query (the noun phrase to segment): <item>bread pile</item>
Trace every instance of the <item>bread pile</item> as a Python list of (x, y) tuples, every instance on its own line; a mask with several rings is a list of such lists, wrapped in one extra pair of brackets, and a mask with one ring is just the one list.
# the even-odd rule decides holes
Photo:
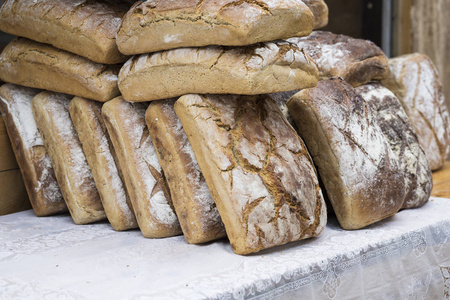
[(435, 69), (427, 57), (419, 54), (389, 61), (382, 51), (372, 42), (314, 30), (327, 25), (328, 9), (323, 0), (239, 1), (188, 0), (184, 1), (146, 0), (131, 5), (130, 1), (9, 0), (0, 9), (0, 30), (20, 36), (8, 45), (0, 56), (0, 79), (8, 83), (0, 88), (1, 108), (36, 216), (45, 216), (69, 210), (75, 223), (86, 224), (107, 218), (115, 230), (139, 228), (146, 238), (160, 238), (183, 234), (189, 244), (203, 243), (227, 236), (236, 254), (247, 254), (321, 234), (327, 220), (326, 197), (330, 202), (343, 229), (358, 229), (393, 215), (401, 209), (418, 207), (427, 202), (432, 188), (431, 170), (441, 167), (450, 147), (449, 117)]

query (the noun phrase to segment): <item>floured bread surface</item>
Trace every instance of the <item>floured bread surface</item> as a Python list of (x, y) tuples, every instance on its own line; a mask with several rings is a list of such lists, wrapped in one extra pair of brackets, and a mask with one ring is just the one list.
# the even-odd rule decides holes
[(317, 87), (299, 92), (290, 99), (287, 104), (290, 113), (294, 119), (301, 135), (305, 142), (314, 161), (340, 224), (345, 229), (358, 229), (393, 215), (402, 207), (405, 197), (404, 176), (396, 157), (378, 125), (372, 112), (365, 101), (356, 93), (355, 89), (340, 79), (320, 81)]
[(119, 87), (124, 98), (129, 101), (146, 101), (172, 98), (190, 93), (213, 94), (243, 94), (248, 95), (278, 92), (316, 86), (318, 74), (316, 66), (302, 50), (293, 44), (282, 41), (277, 41), (242, 47), (227, 47), (211, 46), (203, 48), (183, 48), (136, 56), (129, 60), (122, 68), (119, 75)]
[(406, 112), (418, 136), (419, 141), (427, 156), (431, 169), (434, 170), (440, 169), (443, 165), (450, 152), (450, 120), (448, 108), (446, 106), (441, 82), (440, 82), (436, 68), (430, 59), (425, 55), (416, 53), (395, 58), (389, 60), (391, 75), (387, 80), (383, 81), (383, 85), (387, 87), (397, 96)]
[(356, 39), (343, 35), (339, 35), (324, 31), (315, 31), (310, 35), (303, 38), (296, 38), (288, 39), (288, 41), (295, 44), (311, 57), (318, 67), (321, 81), (333, 77), (341, 77), (347, 82), (353, 86), (358, 86), (366, 83), (372, 80), (381, 80), (387, 78), (389, 72), (388, 59), (381, 49), (372, 42), (367, 40)]
[(176, 99), (171, 99), (152, 102), (146, 112), (146, 120), (149, 129), (150, 135), (156, 150), (170, 190), (172, 201), (185, 237), (188, 243), (196, 244), (206, 242), (226, 236), (225, 230), (214, 201), (210, 193), (202, 173), (199, 167), (192, 148), (184, 131), (181, 123), (174, 110), (174, 104)]
[(325, 2), (324, 0), (302, 0), (308, 7), (312, 12), (314, 16), (315, 21), (314, 24), (314, 29), (318, 29), (324, 27), (328, 24), (328, 13), (329, 15), (328, 7)]
[(275, 100), (284, 116), (297, 132), (297, 129), (294, 121), (292, 117), (290, 116), (288, 108), (286, 104), (289, 99), (298, 92), (300, 91), (298, 90), (293, 90), (291, 91), (281, 92), (269, 94), (270, 97)]
[(181, 230), (178, 220), (172, 205), (170, 194), (164, 174), (161, 167), (147, 127), (145, 121), (145, 113), (148, 103), (133, 103), (125, 101), (121, 96), (103, 104), (102, 114), (117, 156), (119, 166), (123, 173), (124, 180), (139, 227), (145, 237), (154, 238), (168, 237), (180, 234)]
[(98, 0), (94, 1), (84, 0), (75, 1), (71, 0), (6, 0), (0, 11), (0, 30), (11, 34), (28, 38), (43, 43), (51, 44), (55, 47), (86, 57), (91, 60), (100, 63), (113, 64), (125, 61), (127, 57), (120, 53), (117, 47), (115, 37), (121, 23), (121, 19), (131, 6), (132, 1), (118, 1)]
[(0, 56), (0, 79), (9, 82), (25, 86), (42, 89), (84, 97), (104, 102), (110, 100), (120, 94), (117, 85), (117, 77), (120, 67), (119, 65), (107, 65), (95, 63), (83, 57), (61, 50), (49, 45), (36, 42), (23, 38), (16, 38), (5, 48)]
[(149, 0), (137, 2), (125, 16), (117, 36), (117, 43), (121, 52), (129, 55), (145, 53), (184, 47), (195, 47), (211, 45), (220, 45), (233, 46), (250, 45), (255, 43), (308, 35), (314, 27), (314, 15), (302, 1), (290, 0), (248, 0), (244, 1), (224, 0), (187, 0), (181, 1)]
[(78, 97), (76, 97), (69, 103), (69, 111), (89, 165), (95, 182), (107, 217), (112, 226), (116, 230), (125, 230), (138, 227), (136, 219), (132, 210), (132, 206), (123, 182), (121, 172), (116, 165), (116, 157), (105, 125), (101, 113), (102, 103)]
[(283, 116), (276, 103), (265, 95), (254, 96), (216, 95), (187, 95), (180, 98), (175, 104), (175, 110), (181, 121), (188, 137), (224, 224), (233, 249), (237, 254), (248, 254), (272, 247), (318, 235), (323, 229), (326, 223), (326, 209), (314, 166), (304, 144)]
[(401, 169), (404, 173), (406, 193), (405, 199), (402, 208), (411, 208), (420, 207), (428, 201), (432, 188), (432, 174), (425, 153), (419, 143), (418, 138), (401, 104), (392, 92), (380, 84), (374, 83), (357, 87), (357, 92), (366, 102), (368, 106), (373, 112), (377, 122), (390, 145), (400, 164)]
[(38, 127), (43, 139), (45, 147), (52, 162), (57, 180), (66, 203), (73, 219), (76, 224), (86, 224), (105, 219), (106, 216), (88, 164), (69, 114), (68, 107), (71, 97), (67, 95), (49, 92), (41, 92), (33, 98), (32, 103), (33, 113)]
[(58, 185), (50, 159), (44, 147), (44, 143), (39, 132), (33, 116), (31, 105), (31, 99), (41, 91), (12, 84), (3, 84), (0, 89), (0, 110), (6, 126), (16, 158), (21, 171), (23, 180), (31, 203), (34, 211), (37, 216), (46, 216), (67, 211), (67, 207), (65, 203)]

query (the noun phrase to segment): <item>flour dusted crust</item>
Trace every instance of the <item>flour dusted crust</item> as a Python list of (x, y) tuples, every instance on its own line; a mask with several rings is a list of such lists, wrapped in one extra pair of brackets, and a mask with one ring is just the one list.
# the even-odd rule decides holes
[(373, 83), (367, 85), (361, 86), (356, 89), (357, 93), (365, 100), (368, 106), (374, 113), (376, 120), (398, 160), (405, 179), (406, 196), (402, 208), (411, 208), (420, 207), (428, 201), (432, 187), (432, 174), (425, 153), (420, 145), (415, 131), (399, 101), (392, 92), (380, 84)]
[(92, 175), (95, 182), (107, 217), (112, 226), (116, 230), (126, 230), (138, 227), (127, 192), (124, 185), (121, 172), (116, 165), (116, 157), (105, 125), (101, 113), (102, 103), (80, 97), (76, 97), (69, 103), (69, 112), (75, 128), (82, 145), (85, 156), (92, 172)]
[(175, 210), (185, 237), (188, 243), (196, 244), (206, 242), (226, 236), (224, 227), (214, 201), (210, 193), (202, 173), (199, 167), (192, 148), (184, 131), (181, 123), (174, 110), (175, 99), (170, 99), (152, 102), (146, 112), (146, 118), (151, 138), (155, 147), (161, 165), (167, 180)]
[(0, 56), (0, 79), (9, 82), (25, 86), (69, 94), (92, 99), (104, 102), (109, 100), (118, 95), (119, 91), (117, 85), (117, 76), (120, 66), (116, 65), (107, 65), (95, 63), (85, 58), (53, 47), (49, 45), (36, 42), (23, 38), (17, 38), (7, 45)]
[(282, 41), (264, 43), (243, 47), (228, 47), (212, 46), (201, 48), (183, 48), (136, 56), (129, 60), (122, 68), (119, 74), (119, 88), (124, 98), (129, 101), (147, 101), (171, 98), (191, 93), (240, 94), (248, 95), (278, 92), (315, 86), (317, 82), (318, 72), (315, 65), (307, 55), (295, 45)]
[(440, 169), (443, 165), (450, 152), (450, 120), (448, 108), (446, 106), (441, 82), (440, 82), (436, 68), (428, 56), (423, 54), (415, 53), (388, 60), (389, 62), (391, 76), (382, 83), (387, 87), (397, 96), (406, 112), (418, 136), (419, 141), (427, 156), (431, 169), (434, 170)]
[(286, 104), (289, 99), (298, 92), (300, 91), (298, 90), (293, 90), (291, 91), (281, 92), (269, 94), (270, 97), (275, 100), (284, 116), (293, 127), (297, 132), (297, 130), (295, 123), (295, 122), (289, 113), (289, 112), (288, 108)]
[(295, 44), (311, 57), (318, 67), (321, 81), (333, 77), (341, 77), (347, 82), (353, 86), (358, 86), (366, 83), (372, 80), (381, 80), (386, 78), (389, 74), (388, 59), (381, 49), (372, 42), (367, 40), (356, 39), (343, 35), (339, 35), (324, 31), (315, 31), (310, 35), (303, 38), (292, 38), (287, 40)]
[(324, 228), (326, 221), (326, 209), (314, 166), (302, 141), (288, 123), (273, 100), (264, 95), (252, 96), (224, 95), (187, 95), (180, 98), (175, 104), (175, 110), (181, 121), (188, 137), (224, 224), (233, 249), (237, 254), (247, 254), (290, 242), (318, 235)]
[(94, 222), (105, 219), (106, 216), (88, 164), (68, 111), (68, 107), (71, 97), (67, 95), (49, 92), (41, 92), (32, 99), (32, 108), (36, 123), (43, 138), (44, 144), (52, 163), (59, 186), (70, 213), (73, 219), (76, 224), (85, 224)]
[(315, 21), (314, 24), (314, 29), (318, 29), (324, 27), (328, 24), (328, 7), (325, 2), (326, 1), (320, 0), (302, 0), (308, 7), (312, 12), (314, 16)]
[(125, 61), (127, 57), (119, 52), (116, 43), (115, 37), (121, 23), (121, 19), (131, 6), (132, 1), (84, 0), (6, 0), (0, 11), (0, 30), (11, 34), (28, 38), (43, 43), (50, 44), (57, 48), (65, 50), (87, 58), (98, 63), (113, 64)]
[(402, 207), (405, 195), (404, 178), (396, 157), (385, 138), (372, 112), (364, 101), (351, 86), (339, 79), (332, 79), (318, 82), (317, 87), (301, 91), (292, 97), (287, 104), (290, 113), (294, 119), (301, 135), (305, 142), (314, 161), (340, 224), (345, 229), (358, 229), (393, 215)]
[(314, 27), (314, 15), (302, 1), (292, 0), (243, 0), (239, 1), (231, 0), (184, 0), (178, 1), (156, 0), (138, 1), (125, 16), (117, 36), (117, 43), (121, 52), (128, 55), (145, 53), (184, 47), (197, 47), (211, 45), (220, 45), (233, 46), (250, 45), (255, 43), (308, 35)]
[(50, 159), (44, 147), (44, 143), (39, 132), (32, 113), (31, 102), (32, 98), (41, 91), (11, 84), (5, 84), (0, 87), (0, 111), (5, 123), (11, 142), (12, 147), (19, 165), (27, 192), (34, 211), (37, 216), (46, 216), (67, 211), (67, 207), (65, 203), (58, 185)]
[(181, 229), (176, 215), (172, 205), (170, 194), (164, 174), (161, 167), (147, 127), (145, 123), (145, 113), (148, 103), (133, 103), (125, 101), (121, 96), (103, 104), (102, 114), (117, 156), (119, 166), (123, 173), (124, 180), (140, 230), (145, 237), (154, 238), (168, 237), (181, 234)]

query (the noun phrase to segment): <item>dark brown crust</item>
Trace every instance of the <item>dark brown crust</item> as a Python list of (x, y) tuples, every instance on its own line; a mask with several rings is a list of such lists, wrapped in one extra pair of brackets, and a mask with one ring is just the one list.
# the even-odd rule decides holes
[(128, 58), (119, 52), (114, 39), (120, 24), (120, 20), (134, 1), (87, 0), (83, 1), (61, 0), (7, 0), (0, 11), (0, 30), (14, 35), (26, 37), (39, 42), (51, 44), (55, 47), (86, 57), (95, 62), (109, 64), (124, 62)]
[(383, 51), (371, 41), (353, 38), (343, 35), (339, 35), (324, 31), (314, 31), (311, 35), (303, 38), (293, 38), (288, 40), (304, 50), (316, 63), (322, 80), (334, 77), (340, 77), (354, 87), (364, 84), (372, 80), (381, 80), (386, 78), (389, 74), (389, 67), (387, 58)]
[(340, 79), (319, 81), (318, 87), (304, 90), (293, 96), (287, 103), (290, 113), (294, 119), (301, 135), (305, 141), (317, 167), (340, 224), (345, 229), (358, 229), (393, 215), (400, 209), (404, 201), (405, 192), (404, 187), (404, 179), (397, 160), (384, 137), (372, 114), (361, 97), (357, 96), (353, 88)]
[(312, 12), (314, 14), (315, 20), (314, 29), (318, 29), (324, 27), (328, 24), (328, 7), (325, 2), (326, 1), (320, 0), (303, 0), (303, 1), (308, 7)]

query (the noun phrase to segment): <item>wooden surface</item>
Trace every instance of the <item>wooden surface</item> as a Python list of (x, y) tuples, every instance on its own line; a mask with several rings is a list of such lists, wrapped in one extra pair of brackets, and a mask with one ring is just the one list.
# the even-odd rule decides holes
[(25, 210), (30, 209), (31, 207), (21, 175), (19, 168), (14, 170), (0, 172), (0, 215), (4, 215)]
[(412, 0), (402, 0), (398, 1), (394, 1), (393, 4), (392, 36), (392, 57), (394, 57), (412, 52), (411, 37), (411, 14)]
[(4, 124), (2, 116), (0, 116), (0, 172), (3, 171), (9, 170), (18, 169), (18, 167), (13, 151), (12, 152), (10, 141)]
[(442, 169), (441, 169), (437, 171), (433, 172), (433, 187), (432, 194), (430, 195), (437, 197), (450, 198), (450, 161), (447, 161)]

